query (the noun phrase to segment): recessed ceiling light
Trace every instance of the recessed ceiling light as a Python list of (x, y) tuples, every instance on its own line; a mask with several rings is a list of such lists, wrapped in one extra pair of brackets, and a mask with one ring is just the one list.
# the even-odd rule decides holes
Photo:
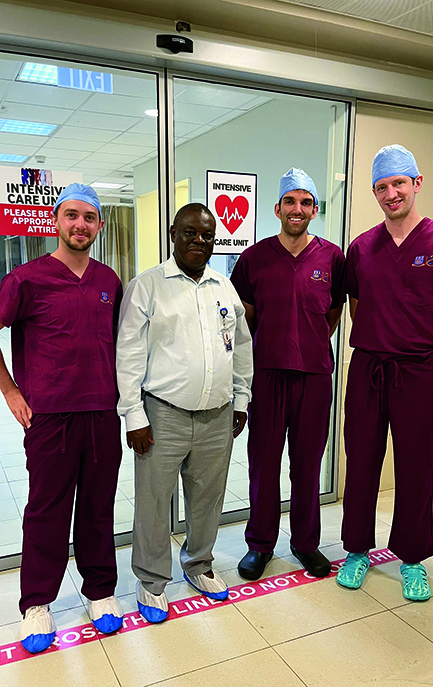
[(150, 117), (158, 117), (158, 110), (156, 109), (147, 109), (144, 114)]
[(126, 185), (124, 184), (113, 183), (105, 182), (96, 182), (91, 184), (92, 187), (95, 188), (118, 189), (122, 188)]
[(53, 65), (49, 65), (26, 62), (22, 67), (16, 80), (21, 81), (44, 84), (55, 85), (57, 86), (58, 80), (57, 67)]
[(0, 131), (11, 133), (17, 133), (34, 135), (47, 136), (58, 127), (55, 125), (43, 123), (38, 123), (26, 121), (0, 119)]
[(1, 154), (0, 155), (0, 161), (5, 162), (14, 162), (21, 163), (28, 159), (29, 156), (23, 155)]

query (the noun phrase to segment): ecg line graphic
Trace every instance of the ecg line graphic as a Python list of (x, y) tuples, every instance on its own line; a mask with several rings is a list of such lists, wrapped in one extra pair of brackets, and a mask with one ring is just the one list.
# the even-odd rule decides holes
[(225, 220), (228, 225), (232, 220), (232, 219), (244, 221), (246, 216), (241, 216), (236, 207), (234, 214), (229, 214), (228, 211), (228, 207), (226, 206), (224, 210), (223, 217), (219, 216), (220, 220), (223, 221)]

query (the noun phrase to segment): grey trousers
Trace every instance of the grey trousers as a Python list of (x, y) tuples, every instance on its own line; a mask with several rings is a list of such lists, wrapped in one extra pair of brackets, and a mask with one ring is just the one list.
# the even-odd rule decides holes
[(216, 538), (221, 514), (233, 439), (232, 433), (233, 409), (231, 402), (218, 409), (199, 411), (186, 411), (167, 404), (153, 397), (146, 396), (145, 404), (152, 431), (154, 443), (143, 457), (135, 453), (135, 507), (132, 560), (133, 573), (142, 581), (144, 588), (154, 594), (161, 594), (171, 578), (170, 505), (179, 470), (182, 478), (185, 503), (186, 539), (180, 553), (181, 566), (187, 574), (196, 575), (209, 571), (212, 567), (212, 551)]

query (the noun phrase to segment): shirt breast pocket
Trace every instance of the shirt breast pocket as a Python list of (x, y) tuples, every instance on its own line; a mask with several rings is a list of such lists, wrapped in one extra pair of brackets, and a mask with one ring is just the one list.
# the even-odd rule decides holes
[(404, 301), (410, 305), (423, 306), (433, 305), (433, 266), (424, 265), (419, 267), (411, 267), (405, 275)]
[[(232, 333), (234, 332), (236, 324), (236, 316), (233, 305), (228, 306), (221, 306), (221, 308), (218, 308), (217, 316), (218, 320), (217, 329), (222, 334), (224, 329), (228, 329)], [(222, 309), (227, 310), (227, 314), (224, 315), (224, 318), (221, 314)]]
[(97, 307), (96, 318), (96, 337), (105, 343), (112, 344), (114, 343), (113, 330), (113, 309), (109, 305), (105, 306)]
[(314, 279), (310, 278), (305, 284), (303, 296), (303, 305), (305, 309), (316, 314), (326, 314), (330, 309), (332, 300), (331, 295), (331, 288), (329, 278), (324, 280), (323, 276), (321, 279)]

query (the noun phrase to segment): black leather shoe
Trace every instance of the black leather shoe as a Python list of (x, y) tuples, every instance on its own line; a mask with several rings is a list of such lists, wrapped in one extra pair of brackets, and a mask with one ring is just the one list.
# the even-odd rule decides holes
[(297, 558), (308, 572), (315, 577), (325, 577), (331, 572), (331, 562), (321, 553), (319, 549), (310, 554), (304, 554), (300, 552), (291, 544), (290, 546), (292, 554)]
[(242, 558), (238, 565), (238, 571), (241, 577), (248, 580), (258, 580), (262, 575), (268, 562), (273, 558), (273, 552), (264, 553), (259, 551), (249, 550), (247, 554)]

